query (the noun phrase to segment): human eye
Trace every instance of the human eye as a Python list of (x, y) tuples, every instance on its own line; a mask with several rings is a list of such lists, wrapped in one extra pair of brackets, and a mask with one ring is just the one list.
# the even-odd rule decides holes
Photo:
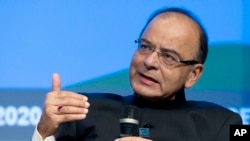
[(144, 43), (140, 43), (138, 48), (141, 50), (147, 51), (151, 51), (152, 49), (152, 47), (151, 46)]
[(177, 60), (178, 60), (176, 56), (170, 53), (166, 52), (162, 52), (161, 55), (165, 61), (170, 62), (177, 62)]

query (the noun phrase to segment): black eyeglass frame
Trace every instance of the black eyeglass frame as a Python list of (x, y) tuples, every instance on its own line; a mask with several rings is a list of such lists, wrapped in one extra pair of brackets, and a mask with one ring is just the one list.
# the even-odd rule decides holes
[[(178, 62), (176, 63), (181, 63), (187, 65), (191, 65), (200, 64), (199, 61), (193, 60), (180, 60), (179, 57), (176, 61)], [(136, 43), (141, 43), (141, 40), (143, 39), (137, 39), (133, 41)], [(155, 46), (152, 51), (152, 52), (156, 51), (158, 53), (162, 53), (160, 51), (156, 50)], [(137, 51), (139, 48), (140, 47), (137, 47)]]

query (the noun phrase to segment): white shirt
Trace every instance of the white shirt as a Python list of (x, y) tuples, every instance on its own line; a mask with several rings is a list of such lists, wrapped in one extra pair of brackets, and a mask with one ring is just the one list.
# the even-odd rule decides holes
[(37, 129), (37, 127), (36, 127), (32, 137), (32, 141), (55, 141), (55, 137), (53, 135), (45, 138), (45, 140), (43, 140), (41, 135), (40, 134)]

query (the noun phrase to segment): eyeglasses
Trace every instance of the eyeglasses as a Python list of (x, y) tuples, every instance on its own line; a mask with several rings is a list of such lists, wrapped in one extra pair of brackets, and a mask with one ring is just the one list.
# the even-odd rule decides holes
[(180, 59), (178, 54), (174, 51), (166, 49), (157, 50), (150, 42), (144, 39), (138, 39), (140, 40), (135, 40), (135, 43), (138, 44), (137, 51), (139, 53), (143, 55), (147, 55), (147, 56), (153, 53), (153, 52), (157, 52), (159, 57), (160, 62), (165, 65), (168, 66), (175, 66), (181, 63), (187, 65), (191, 65), (198, 64), (199, 62), (195, 60), (182, 60)]

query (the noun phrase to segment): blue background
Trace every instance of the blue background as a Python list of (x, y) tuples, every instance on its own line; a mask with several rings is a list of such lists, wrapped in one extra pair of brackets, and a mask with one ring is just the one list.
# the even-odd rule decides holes
[[(38, 107), (41, 111), (45, 95), (50, 90), (51, 82), (51, 76), (54, 72), (58, 72), (61, 76), (63, 89), (92, 92), (93, 91), (102, 91), (118, 93), (124, 95), (131, 93), (128, 82), (123, 82), (120, 80), (127, 80), (127, 72), (131, 57), (135, 49), (133, 42), (138, 36), (148, 17), (154, 10), (166, 6), (178, 6), (190, 9), (200, 18), (206, 29), (209, 35), (210, 54), (209, 54), (204, 75), (198, 84), (192, 89), (187, 91), (188, 99), (196, 99), (214, 102), (229, 108), (241, 114), (245, 124), (250, 124), (250, 95), (249, 67), (250, 61), (249, 55), (250, 41), (250, 23), (249, 10), (250, 2), (246, 0), (219, 0), (211, 0), (203, 1), (195, 0), (191, 1), (181, 0), (122, 0), (118, 1), (114, 0), (77, 1), (59, 0), (27, 0), (23, 1), (7, 0), (0, 0), (0, 120), (0, 141), (15, 140), (29, 140), (35, 127), (34, 122), (39, 119), (39, 109), (35, 113), (31, 110)], [(106, 80), (114, 80), (118, 82), (106, 86)], [(19, 121), (23, 118), (26, 124), (19, 124)]]

